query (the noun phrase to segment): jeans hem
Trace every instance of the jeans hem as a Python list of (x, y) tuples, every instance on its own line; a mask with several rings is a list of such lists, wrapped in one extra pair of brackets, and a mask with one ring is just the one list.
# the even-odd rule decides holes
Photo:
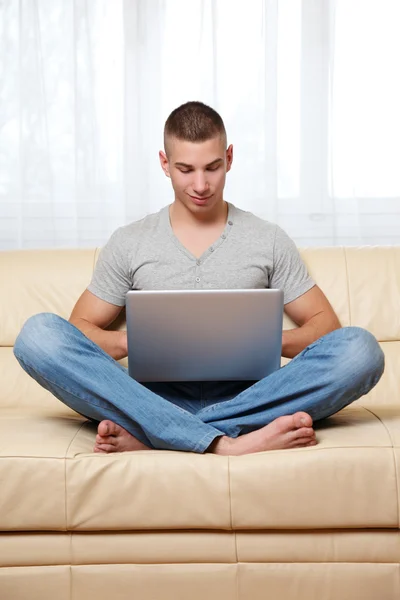
[(196, 445), (193, 449), (192, 451), (198, 453), (204, 453), (206, 450), (215, 439), (224, 435), (224, 433), (217, 430), (216, 429), (214, 434), (214, 432), (210, 432), (205, 435)]

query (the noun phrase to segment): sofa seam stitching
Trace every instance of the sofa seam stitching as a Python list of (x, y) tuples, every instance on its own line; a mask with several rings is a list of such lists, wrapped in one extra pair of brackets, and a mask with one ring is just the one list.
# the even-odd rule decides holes
[(397, 473), (397, 459), (394, 450), (395, 447), (389, 430), (386, 425), (379, 416), (370, 409), (365, 407), (362, 407), (377, 418), (382, 425), (386, 431), (388, 436), (391, 443), (392, 452), (394, 467), (396, 487), (397, 513), (397, 528), (400, 528), (400, 515), (399, 492), (399, 483)]
[(229, 496), (230, 520), (230, 528), (233, 533), (234, 537), (235, 562), (235, 570), (236, 596), (236, 600), (239, 600), (239, 565), (237, 547), (237, 532), (233, 530), (232, 509), (232, 505), (231, 482), (230, 457), (228, 454), (227, 459), (228, 482)]
[[(27, 569), (46, 568), (69, 567), (72, 574), (72, 569), (76, 567), (97, 566), (111, 566), (126, 565), (131, 567), (132, 565), (147, 566), (152, 565), (159, 566), (176, 565), (180, 566), (185, 565), (225, 565), (229, 567), (232, 563), (223, 560), (210, 562), (210, 560), (200, 561), (190, 561), (184, 562), (180, 561), (158, 562), (140, 562), (132, 563), (130, 560), (126, 562), (119, 561), (117, 562), (97, 562), (93, 561), (87, 562), (80, 562), (77, 564), (69, 564), (64, 562), (47, 564), (42, 562), (39, 564), (21, 564), (17, 565), (13, 564), (5, 564), (0, 566), (0, 571), (3, 569)], [(400, 567), (398, 560), (388, 560), (380, 561), (367, 559), (369, 560), (332, 560), (319, 561), (313, 560), (292, 560), (284, 562), (275, 560), (242, 560), (237, 565), (270, 565), (279, 564), (290, 565), (294, 564), (307, 565), (341, 565), (345, 564), (350, 565), (391, 565)]]
[[(356, 449), (363, 449), (370, 448), (368, 449), (399, 448), (400, 446), (395, 446), (393, 444), (381, 445), (361, 445), (357, 446), (351, 445), (331, 446), (325, 447), (318, 447), (318, 446), (310, 448), (302, 447), (304, 448), (293, 448), (290, 450), (299, 453), (321, 452), (324, 451), (341, 449), (341, 450), (358, 448)], [(39, 458), (43, 460), (65, 460), (65, 457), (43, 456), (19, 455), (2, 455), (0, 458), (2, 460), (6, 458), (9, 459), (35, 459)], [(92, 453), (84, 452), (85, 457), (89, 455), (91, 459), (99, 459), (104, 460), (102, 457)], [(282, 450), (272, 450), (268, 453), (277, 452), (282, 452)], [(160, 450), (151, 448), (150, 451), (155, 451)]]
[(400, 586), (400, 562), (398, 565), (398, 569), (399, 581), (399, 588)]
[[(230, 457), (228, 454), (227, 458), (227, 462), (228, 482), (229, 502), (229, 506), (230, 524), (230, 530), (234, 531), (233, 530), (232, 513), (232, 502), (231, 487), (231, 483), (230, 462)], [(236, 553), (236, 557), (237, 559), (237, 555)]]
[(73, 561), (72, 542), (72, 533), (71, 531), (67, 533), (69, 533), (70, 541), (70, 555), (69, 576), (69, 586), (70, 600), (73, 600), (72, 583), (72, 567)]
[[(290, 450), (299, 453), (303, 453), (318, 452), (341, 449), (342, 450), (358, 448), (356, 449), (369, 449), (400, 448), (400, 446), (388, 443), (387, 445), (346, 445), (336, 446), (318, 447), (318, 446), (310, 448), (302, 447), (304, 448), (293, 448)], [(2, 460), (6, 458), (9, 459), (36, 459), (38, 458), (42, 460), (65, 460), (65, 457), (43, 456), (19, 455), (2, 455), (0, 458)], [(100, 456), (91, 452), (84, 452), (84, 456), (90, 456), (91, 459), (98, 459), (105, 460)], [(276, 452), (281, 454), (282, 450), (272, 450), (268, 453)], [(160, 449), (152, 449), (149, 451), (157, 451)]]
[(347, 257), (346, 248), (342, 247), (344, 259), (346, 276), (346, 284), (347, 296), (349, 311), (349, 326), (352, 326), (352, 317), (351, 302), (350, 298), (349, 281), (349, 277), (348, 264)]
[[(78, 434), (87, 422), (88, 421), (84, 421), (79, 427), (70, 441), (66, 450), (64, 458), (64, 475), (65, 497), (65, 531), (68, 531), (67, 516), (68, 511), (67, 508), (67, 455), (71, 447), (71, 446)], [(72, 558), (71, 551), (71, 545), (70, 548), (70, 558)]]
[(400, 586), (400, 563), (399, 561), (398, 568), (399, 582), (399, 588)]
[(72, 583), (72, 564), (70, 564), (69, 567), (69, 592), (70, 600), (73, 600)]

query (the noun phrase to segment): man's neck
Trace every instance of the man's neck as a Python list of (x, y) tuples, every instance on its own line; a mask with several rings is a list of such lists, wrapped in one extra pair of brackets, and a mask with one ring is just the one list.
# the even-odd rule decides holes
[(227, 202), (223, 201), (214, 207), (212, 211), (193, 213), (188, 209), (182, 203), (175, 199), (175, 200), (170, 206), (169, 213), (171, 224), (175, 226), (196, 227), (211, 227), (219, 225), (226, 222), (228, 214), (228, 206)]

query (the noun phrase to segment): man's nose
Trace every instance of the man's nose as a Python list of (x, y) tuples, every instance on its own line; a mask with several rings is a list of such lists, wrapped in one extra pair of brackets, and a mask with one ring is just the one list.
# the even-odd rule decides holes
[(195, 178), (193, 186), (195, 193), (202, 195), (208, 188), (208, 183), (206, 177), (204, 173), (196, 173)]

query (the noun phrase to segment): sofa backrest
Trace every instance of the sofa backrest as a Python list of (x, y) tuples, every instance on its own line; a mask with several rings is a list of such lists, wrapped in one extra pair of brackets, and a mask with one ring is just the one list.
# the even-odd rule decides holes
[[(12, 353), (13, 344), (25, 320), (34, 314), (41, 312), (54, 312), (68, 319), (75, 303), (90, 281), (98, 255), (99, 249), (56, 250), (26, 250), (0, 252), (0, 378), (0, 407), (12, 410), (22, 408), (36, 412), (40, 410), (58, 414), (68, 412), (66, 408), (23, 372)], [(363, 402), (391, 404), (398, 395), (400, 366), (400, 251), (400, 247), (320, 248), (301, 249), (301, 253), (311, 275), (327, 296), (336, 312), (343, 326), (353, 325), (366, 328), (376, 336), (386, 354), (386, 371), (381, 381)], [(293, 326), (285, 316), (285, 328)], [(115, 326), (124, 327), (123, 317)]]

